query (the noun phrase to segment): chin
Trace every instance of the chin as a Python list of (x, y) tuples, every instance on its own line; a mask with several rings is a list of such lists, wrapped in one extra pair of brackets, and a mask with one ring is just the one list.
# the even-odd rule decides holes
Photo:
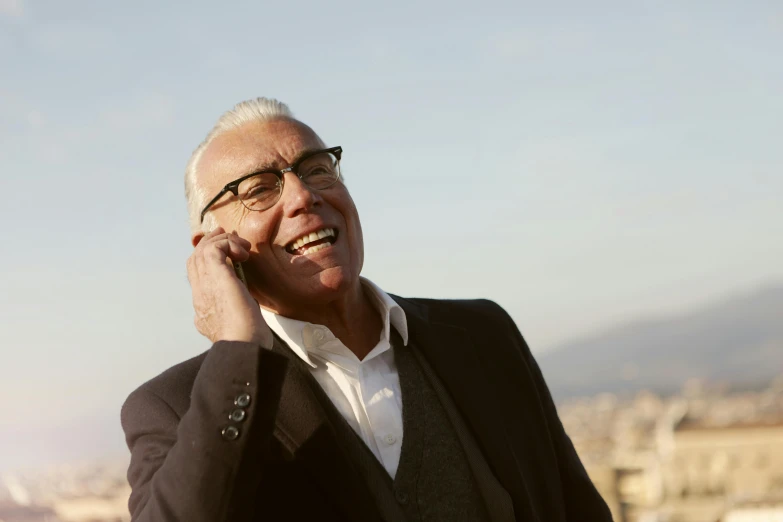
[(322, 270), (318, 275), (318, 282), (322, 289), (328, 293), (341, 293), (347, 291), (355, 285), (359, 283), (359, 276), (352, 271), (342, 267), (336, 267)]
[(324, 305), (335, 301), (348, 294), (356, 285), (360, 284), (358, 271), (342, 266), (338, 266), (321, 270), (314, 274), (296, 278), (289, 277), (277, 279), (274, 283), (270, 282), (265, 286), (266, 292), (261, 292), (264, 301), (265, 307), (271, 310), (276, 310), (284, 315), (289, 314), (294, 314), (299, 307), (303, 306)]

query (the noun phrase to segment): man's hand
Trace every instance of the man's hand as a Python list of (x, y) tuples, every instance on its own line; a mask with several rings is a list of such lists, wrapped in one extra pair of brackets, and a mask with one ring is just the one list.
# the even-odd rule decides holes
[(262, 345), (268, 348), (272, 347), (272, 333), (262, 316), (258, 305), (245, 286), (237, 277), (230, 261), (244, 262), (249, 258), (250, 242), (233, 233), (227, 233), (219, 227), (202, 238), (187, 261), (188, 278), (192, 288), (193, 302), (195, 313), (194, 323), (199, 332), (214, 342), (222, 340), (229, 341), (244, 341)]

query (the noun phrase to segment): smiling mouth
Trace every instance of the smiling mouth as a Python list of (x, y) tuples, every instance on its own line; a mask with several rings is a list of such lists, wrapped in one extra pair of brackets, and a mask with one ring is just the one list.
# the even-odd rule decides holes
[(319, 251), (328, 248), (337, 241), (338, 231), (332, 228), (324, 228), (314, 232), (303, 236), (288, 244), (285, 248), (288, 253), (294, 255), (300, 255), (311, 254)]

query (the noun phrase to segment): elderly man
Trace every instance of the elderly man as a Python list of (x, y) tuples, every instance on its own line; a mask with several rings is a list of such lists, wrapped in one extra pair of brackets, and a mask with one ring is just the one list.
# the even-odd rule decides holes
[(214, 343), (207, 352), (173, 367), (133, 391), (122, 408), (122, 423), (132, 458), (127, 477), (133, 490), (128, 504), (134, 521), (280, 521), (284, 520), (449, 522), (454, 521), (611, 521), (609, 511), (589, 479), (560, 422), (543, 377), (518, 329), (505, 311), (491, 301), (444, 301), (393, 297), (360, 275), (363, 263), (363, 233), (357, 211), (340, 173), (341, 147), (327, 147), (313, 130), (293, 117), (284, 103), (262, 98), (244, 102), (225, 114), (193, 154), (185, 174), (194, 250), (187, 264), (198, 330)]

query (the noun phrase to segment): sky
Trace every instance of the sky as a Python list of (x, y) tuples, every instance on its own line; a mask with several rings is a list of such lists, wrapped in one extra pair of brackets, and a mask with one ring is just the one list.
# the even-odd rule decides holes
[(783, 280), (783, 6), (773, 1), (419, 2), (146, 2), (0, 0), (0, 222), (4, 223), (0, 263), (0, 471), (124, 451), (118, 411), (125, 397), (142, 382), (210, 346), (195, 330), (184, 263), (191, 250), (183, 192), (183, 171), (189, 156), (221, 113), (243, 99), (267, 95), (284, 101), (329, 144), (344, 147), (343, 170), (363, 223), (366, 257), (363, 274), (389, 292), (405, 296), (494, 299), (511, 313), (535, 353), (633, 319), (688, 310), (728, 295)]

